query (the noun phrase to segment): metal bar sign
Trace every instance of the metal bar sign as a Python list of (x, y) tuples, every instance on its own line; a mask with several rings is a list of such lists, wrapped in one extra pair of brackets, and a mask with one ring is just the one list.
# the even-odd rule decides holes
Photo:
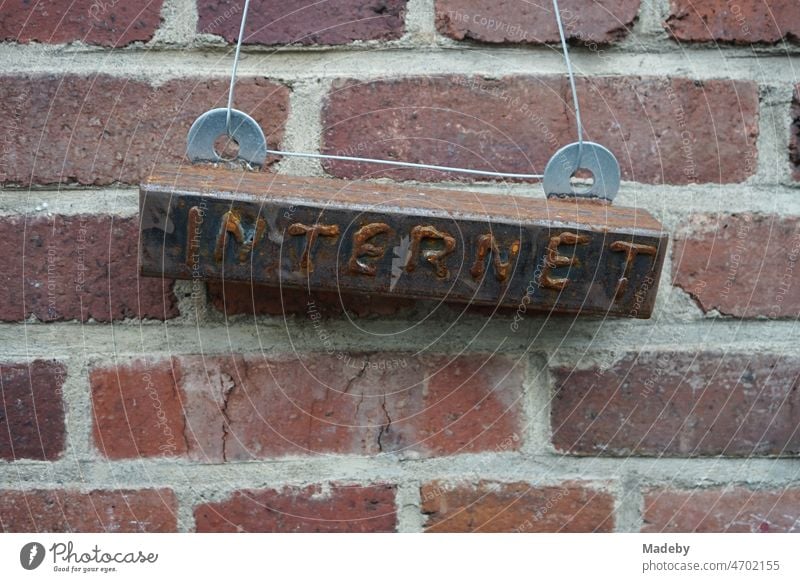
[(606, 203), (583, 199), (539, 199), (317, 178), (302, 178), (212, 167), (190, 166), (156, 171), (140, 188), (140, 262), (142, 275), (186, 279), (229, 280), (316, 290), (337, 290), (515, 308), (524, 305), (530, 311), (610, 315), (640, 318), (651, 316), (668, 240), (660, 224), (643, 209), (614, 207)]

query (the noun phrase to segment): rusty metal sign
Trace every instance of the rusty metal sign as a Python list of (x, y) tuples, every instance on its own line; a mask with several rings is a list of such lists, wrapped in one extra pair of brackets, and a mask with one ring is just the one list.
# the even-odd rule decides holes
[(527, 310), (649, 318), (652, 312), (667, 245), (667, 234), (653, 217), (643, 209), (615, 207), (602, 201), (577, 198), (539, 199), (317, 178), (303, 178), (207, 166), (187, 166), (154, 172), (140, 187), (141, 234), (140, 262), (143, 275), (184, 279), (227, 280), (311, 290), (335, 290), (516, 308), (524, 304)]

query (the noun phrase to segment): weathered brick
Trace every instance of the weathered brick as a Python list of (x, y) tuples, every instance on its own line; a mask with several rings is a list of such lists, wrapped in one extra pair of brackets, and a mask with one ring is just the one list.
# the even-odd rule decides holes
[(66, 366), (56, 361), (36, 360), (30, 363), (20, 363), (0, 364), (0, 459), (10, 461), (22, 459), (55, 460), (63, 453), (65, 439), (64, 407), (61, 392), (66, 375)]
[(585, 484), (575, 483), (565, 483), (560, 486), (536, 486), (526, 483), (497, 483), (482, 481), (477, 484), (449, 484), (445, 482), (434, 482), (426, 484), (421, 488), (422, 512), (427, 515), (426, 532), (612, 532), (614, 521), (614, 501), (611, 495)]
[(4, 532), (52, 532), (97, 533), (176, 532), (177, 501), (171, 489), (115, 490), (95, 490), (87, 492), (58, 490), (30, 490), (26, 491), (0, 490), (0, 529)]
[[(281, 45), (293, 44), (308, 45), (339, 45), (359, 41), (398, 39), (404, 33), (404, 19), (407, 0), (338, 0), (334, 2), (317, 2), (313, 0), (285, 0), (278, 2), (267, 0), (255, 0), (251, 5), (243, 44)], [(235, 43), (238, 38), (243, 0), (198, 0), (198, 32), (220, 35), (229, 43)]]
[(705, 312), (715, 310), (722, 314), (743, 318), (762, 317), (796, 319), (800, 313), (800, 284), (794, 279), (800, 276), (800, 220), (772, 215), (745, 214), (731, 215), (697, 215), (692, 217), (677, 230), (673, 250), (673, 284), (690, 294)]
[[(171, 435), (183, 435), (186, 441), (184, 450), (179, 437), (169, 452), (208, 462), (329, 453), (373, 455), (383, 452), (410, 453), (427, 456), (519, 448), (523, 429), (519, 411), (522, 392), (522, 372), (512, 359), (481, 354), (456, 357), (394, 353), (349, 354), (338, 350), (332, 343), (330, 352), (265, 358), (260, 356), (183, 356), (146, 364), (138, 362), (115, 369), (96, 369), (92, 374), (97, 446), (110, 458), (132, 458), (142, 455), (158, 455), (166, 443), (163, 426), (169, 426)], [(151, 388), (141, 377), (146, 371), (152, 375)], [(151, 402), (154, 389), (159, 398), (160, 408)], [(168, 419), (159, 426), (158, 409)]]
[(659, 455), (682, 456), (721, 455), (735, 456), (794, 455), (800, 452), (800, 362), (798, 358), (765, 354), (662, 352), (643, 352), (636, 354), (625, 354), (611, 366), (583, 369), (563, 367), (555, 369), (556, 394), (552, 402), (553, 443), (560, 451), (588, 455)]
[(717, 533), (726, 532), (744, 532), (748, 533), (769, 532), (800, 532), (800, 488), (750, 490), (739, 486), (727, 489), (700, 489), (696, 490), (652, 489), (645, 492), (644, 525), (641, 531), (666, 533), (703, 532)]
[[(371, 82), (336, 80), (323, 109), (323, 152), (519, 173), (540, 173), (558, 148), (576, 140), (568, 82), (561, 76), (495, 78), (445, 76), (404, 78)], [(602, 77), (577, 80), (584, 123), (588, 137), (609, 147), (618, 157), (624, 179), (646, 183), (740, 183), (756, 172), (759, 97), (756, 84), (750, 81), (670, 79), (647, 77)], [(427, 170), (389, 168), (356, 162), (326, 160), (323, 165), (330, 174), (343, 178), (380, 177), (433, 181), (445, 179), (470, 180), (467, 176)]]
[(304, 289), (271, 287), (234, 282), (207, 282), (209, 297), (213, 306), (228, 316), (241, 315), (282, 315), (303, 317), (313, 320), (323, 317), (347, 316), (359, 318), (368, 317), (385, 317), (408, 311), (417, 303), (413, 300), (378, 296), (328, 292), (309, 292)]
[(198, 532), (358, 532), (392, 532), (396, 530), (395, 486), (383, 484), (362, 486), (357, 485), (325, 484), (302, 487), (285, 487), (279, 490), (249, 490), (237, 491), (224, 501), (204, 504), (195, 508), (195, 524)]
[(23, 42), (35, 42), (55, 44), (79, 41), (89, 44), (111, 47), (121, 47), (138, 41), (145, 42), (152, 39), (161, 22), (161, 11), (163, 0), (146, 0), (135, 3), (91, 0), (38, 0), (34, 2), (27, 0), (7, 0), (0, 4), (0, 40)]
[[(0, 103), (0, 115), (6, 121), (0, 129), (0, 182), (30, 184), (75, 183), (85, 185), (105, 185), (115, 182), (138, 183), (159, 163), (184, 164), (187, 131), (198, 116), (209, 109), (224, 106), (228, 81), (222, 79), (190, 78), (174, 79), (157, 86), (120, 77), (67, 75), (8, 75), (0, 77), (5, 97)], [(261, 77), (238, 79), (236, 92), (237, 108), (249, 113), (261, 126), (271, 147), (279, 146), (288, 109), (289, 89)]]
[[(509, 359), (482, 356), (448, 358), (435, 356), (414, 358), (411, 354), (346, 354), (333, 347), (331, 354), (310, 354), (300, 360), (295, 356), (271, 359), (253, 358), (180, 359), (182, 388), (191, 404), (204, 397), (206, 414), (194, 409), (188, 416), (187, 425), (196, 442), (189, 445), (214, 459), (239, 460), (271, 456), (325, 453), (376, 454), (383, 452), (411, 452), (431, 456), (486, 450), (521, 430), (518, 412), (522, 376)], [(204, 420), (211, 413), (220, 421), (212, 425)], [(219, 411), (224, 410), (225, 423)]]
[[(552, 43), (560, 40), (554, 11), (551, 2), (537, 3), (522, 2), (515, 0), (436, 0), (436, 24), (439, 32), (457, 40), (467, 39), (493, 43)], [(581, 0), (563, 0), (559, 3), (565, 34), (569, 39), (597, 45), (615, 42), (627, 35), (637, 16), (640, 2), (636, 0), (595, 0), (588, 3)]]
[(185, 435), (185, 424), (181, 399), (170, 364), (170, 359), (153, 362), (138, 360), (112, 368), (95, 368), (90, 373), (94, 425), (93, 432), (95, 445), (107, 458), (118, 459), (151, 456), (170, 456), (186, 454), (188, 447)]
[(172, 279), (139, 278), (137, 265), (138, 219), (114, 217), (106, 215), (82, 215), (70, 216), (56, 215), (48, 218), (42, 217), (8, 216), (0, 217), (0, 256), (4, 256), (4, 267), (0, 274), (0, 284), (7, 292), (0, 304), (0, 321), (21, 321), (32, 315), (42, 321), (87, 320), (108, 321), (129, 318), (167, 319), (178, 315)]
[(670, 0), (670, 13), (665, 23), (665, 28), (676, 39), (682, 41), (700, 42), (704, 41), (729, 42), (740, 44), (763, 43), (776, 43), (785, 39), (797, 42), (800, 38), (800, 4), (794, 0), (706, 0), (699, 2), (688, 0)]

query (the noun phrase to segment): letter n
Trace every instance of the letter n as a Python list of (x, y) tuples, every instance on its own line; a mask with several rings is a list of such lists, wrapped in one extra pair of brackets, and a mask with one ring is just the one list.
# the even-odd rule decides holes
[(255, 228), (251, 232), (246, 232), (243, 226), (239, 212), (233, 210), (225, 213), (222, 217), (222, 222), (218, 236), (214, 254), (216, 262), (221, 263), (224, 259), (226, 245), (230, 235), (240, 246), (238, 256), (240, 263), (244, 263), (252, 251), (254, 246), (263, 238), (266, 228), (266, 222), (260, 217), (257, 219)]

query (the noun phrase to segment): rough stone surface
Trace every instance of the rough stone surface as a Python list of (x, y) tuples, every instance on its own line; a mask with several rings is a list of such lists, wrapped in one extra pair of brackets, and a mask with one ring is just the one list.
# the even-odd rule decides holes
[(138, 41), (145, 42), (151, 39), (160, 25), (163, 0), (141, 0), (137, 2), (126, 2), (87, 0), (6, 0), (0, 4), (0, 40), (22, 42), (34, 42), (56, 44), (80, 41), (87, 44), (109, 47), (121, 47)]
[(800, 314), (800, 233), (800, 220), (772, 215), (746, 214), (732, 215), (695, 215), (683, 224), (676, 234), (673, 249), (673, 283), (691, 295), (704, 312), (716, 311), (724, 315), (746, 318), (760, 317), (796, 319)]
[(494, 483), (481, 481), (476, 484), (450, 485), (444, 482), (430, 482), (421, 488), (422, 512), (427, 515), (426, 531), (435, 532), (608, 532), (613, 530), (614, 499), (610, 494), (578, 483), (566, 483), (561, 486), (544, 487), (531, 485), (527, 483)]
[(201, 532), (278, 532), (282, 533), (303, 532), (356, 532), (360, 533), (383, 532), (392, 532), (396, 530), (395, 487), (390, 485), (379, 484), (366, 486), (330, 484), (301, 487), (285, 487), (279, 490), (250, 490), (238, 491), (224, 501), (204, 504), (195, 509), (196, 531)]
[(164, 319), (179, 315), (170, 279), (138, 278), (138, 219), (95, 215), (41, 217), (0, 216), (0, 256), (4, 257), (3, 268), (0, 272), (0, 286), (7, 290), (0, 304), (0, 321), (21, 321), (32, 315), (43, 322), (74, 320), (85, 321), (92, 320), (104, 322), (129, 318)]
[(624, 355), (608, 369), (597, 367), (588, 369), (558, 368), (553, 371), (556, 383), (556, 393), (552, 403), (553, 442), (558, 450), (581, 455), (659, 455), (682, 456), (721, 455), (733, 456), (796, 455), (800, 450), (800, 362), (796, 357), (763, 354), (651, 352)]
[(117, 490), (95, 490), (88, 492), (61, 489), (49, 490), (38, 489), (24, 491), (0, 490), (0, 532), (17, 532), (98, 533), (175, 532), (177, 527), (177, 503), (174, 493), (169, 489)]
[[(311, 0), (285, 0), (278, 2), (267, 0), (254, 0), (251, 5), (243, 44), (284, 45), (290, 44), (311, 45), (339, 45), (360, 41), (396, 39), (403, 35), (406, 0), (337, 0), (333, 2), (318, 2)], [(198, 31), (221, 36), (229, 43), (237, 43), (240, 25), (242, 0), (198, 0)]]
[[(323, 110), (323, 152), (359, 156), (518, 173), (541, 173), (556, 150), (577, 140), (567, 78), (554, 76), (489, 79), (478, 77), (444, 76), (369, 81), (339, 80), (334, 83)], [(601, 142), (614, 152), (620, 163), (623, 179), (652, 184), (735, 183), (744, 181), (756, 171), (759, 99), (756, 84), (748, 81), (715, 80), (697, 81), (683, 78), (602, 77), (578, 80), (578, 90), (587, 138)], [(475, 178), (427, 170), (391, 168), (353, 162), (327, 160), (323, 164), (329, 174), (345, 178), (384, 177), (433, 181), (445, 179), (470, 180)]]
[(724, 532), (757, 533), (776, 532), (781, 533), (800, 532), (800, 490), (795, 488), (754, 490), (736, 487), (728, 489), (701, 489), (695, 490), (651, 489), (645, 493), (644, 524), (642, 532), (671, 533), (697, 532), (718, 533)]
[(740, 44), (763, 43), (773, 44), (785, 39), (796, 42), (800, 41), (800, 4), (795, 0), (706, 0), (700, 2), (690, 0), (670, 0), (670, 13), (665, 23), (665, 28), (676, 39), (682, 41), (705, 41), (728, 42)]
[[(224, 79), (192, 78), (174, 79), (157, 86), (144, 82), (104, 75), (91, 76), (69, 75), (0, 75), (5, 97), (0, 103), (0, 115), (5, 121), (0, 130), (0, 182), (22, 184), (55, 184), (107, 185), (116, 182), (137, 184), (149, 174), (155, 164), (184, 164), (186, 136), (191, 125), (199, 115), (212, 108), (225, 106), (228, 82)], [(237, 108), (248, 112), (263, 129), (270, 147), (275, 148), (280, 144), (288, 108), (289, 88), (261, 78), (238, 78), (236, 89)]]
[(0, 460), (12, 461), (23, 459), (46, 460), (56, 460), (64, 450), (65, 434), (64, 406), (61, 391), (66, 375), (66, 366), (56, 361), (36, 360), (30, 363), (20, 363), (0, 364)]
[[(550, 2), (533, 3), (516, 0), (436, 0), (436, 24), (439, 32), (457, 40), (473, 40), (491, 43), (554, 43), (560, 40), (555, 15)], [(581, 0), (563, 0), (559, 3), (565, 34), (569, 39), (597, 45), (612, 43), (627, 35), (638, 14), (640, 0), (595, 0), (588, 3)]]

